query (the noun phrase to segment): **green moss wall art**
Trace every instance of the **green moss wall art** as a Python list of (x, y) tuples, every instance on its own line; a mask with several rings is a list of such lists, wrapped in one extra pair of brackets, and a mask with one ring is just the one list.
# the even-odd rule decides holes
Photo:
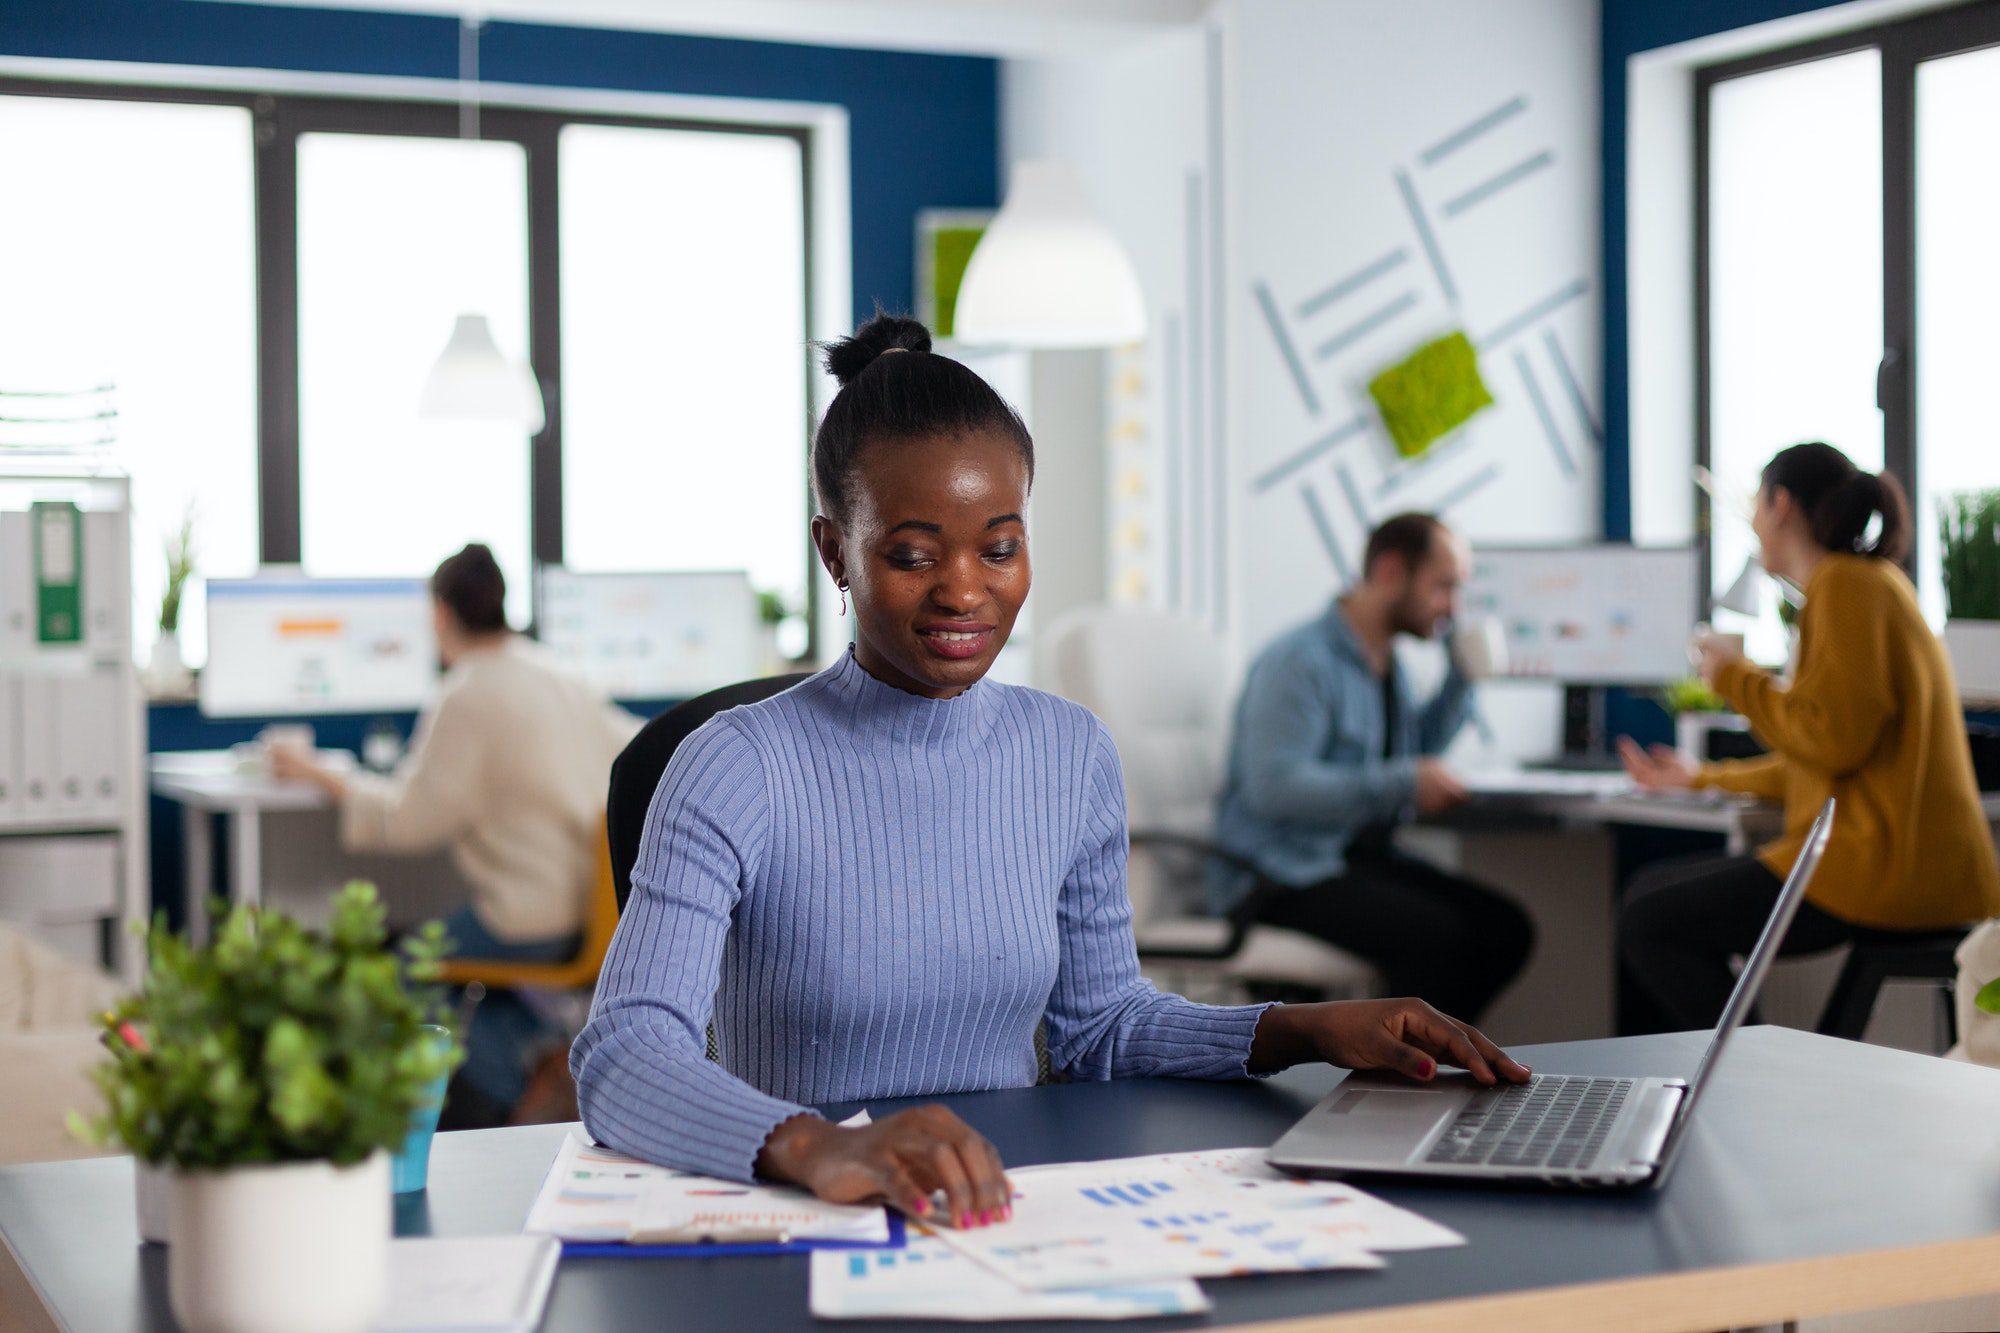
[(1404, 361), (1377, 374), (1367, 385), (1399, 454), (1406, 458), (1420, 458), (1437, 442), (1495, 403), (1480, 374), (1476, 352), (1463, 330), (1426, 343)]

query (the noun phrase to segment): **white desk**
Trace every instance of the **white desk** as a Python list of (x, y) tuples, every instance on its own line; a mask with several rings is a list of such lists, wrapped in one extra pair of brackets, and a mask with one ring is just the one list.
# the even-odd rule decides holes
[[(443, 852), (414, 857), (356, 856), (339, 850), (332, 801), (313, 784), (238, 772), (229, 751), (155, 753), (149, 757), (152, 792), (182, 805), (188, 929), (196, 940), (209, 937), (207, 902), (214, 881), (215, 851), (212, 816), (223, 815), (227, 842), (229, 899), (232, 905), (263, 905), (277, 888), (290, 906), (308, 909), (329, 900), (332, 889), (348, 878), (376, 879), (392, 909), (392, 919), (418, 919), (448, 911), (467, 897), (466, 887)], [(290, 836), (273, 841), (267, 837), (267, 822)], [(353, 758), (343, 751), (322, 751), (336, 763)]]

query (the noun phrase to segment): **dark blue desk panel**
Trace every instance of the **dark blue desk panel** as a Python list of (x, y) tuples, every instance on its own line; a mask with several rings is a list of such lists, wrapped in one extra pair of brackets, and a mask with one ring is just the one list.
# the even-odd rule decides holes
[[(1383, 1272), (1277, 1276), (1205, 1282), (1216, 1308), (1208, 1317), (1129, 1322), (1121, 1328), (1186, 1328), (1349, 1313), (1539, 1289), (1965, 1241), (1990, 1241), (2000, 1257), (2000, 1147), (1994, 1132), (2000, 1072), (1774, 1028), (1746, 1030), (1694, 1128), (1681, 1168), (1662, 1193), (1582, 1195), (1378, 1184), (1377, 1192), (1465, 1233), (1468, 1247), (1395, 1255)], [(1007, 1161), (1020, 1165), (1270, 1142), (1338, 1080), (1338, 1070), (1303, 1068), (1267, 1081), (1225, 1084), (1161, 1081), (1071, 1085), (943, 1098), (994, 1141)], [(130, 1166), (123, 1158), (0, 1169), (0, 1232), (53, 1309), (78, 1330), (167, 1329), (164, 1251), (135, 1245)], [(564, 1261), (543, 1327), (550, 1332), (671, 1329), (676, 1333), (733, 1333), (818, 1327), (807, 1312), (807, 1261), (791, 1258)], [(428, 1193), (404, 1203), (397, 1224), (402, 1233), (473, 1234), (518, 1229), (564, 1129), (541, 1126), (439, 1136)], [(1679, 1034), (1524, 1048), (1520, 1054), (1548, 1072), (1690, 1074), (1701, 1046), (1694, 1035)], [(844, 1324), (885, 1333), (919, 1326), (900, 1322)], [(1984, 1266), (2000, 1290), (2000, 1258)], [(1013, 1326), (1103, 1329), (1100, 1324)], [(869, 1103), (877, 1115), (899, 1104)]]

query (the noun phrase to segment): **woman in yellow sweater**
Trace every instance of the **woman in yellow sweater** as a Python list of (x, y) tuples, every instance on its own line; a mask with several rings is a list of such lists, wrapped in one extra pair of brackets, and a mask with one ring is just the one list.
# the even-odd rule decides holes
[(1733, 984), (1728, 961), (1752, 947), (1820, 805), (1831, 795), (1839, 803), (1829, 850), (1783, 946), (1784, 954), (1814, 953), (1847, 942), (1858, 928), (1926, 930), (2000, 915), (2000, 870), (1973, 776), (1964, 719), (1950, 663), (1919, 611), (1913, 586), (1897, 564), (1909, 547), (1911, 517), (1895, 478), (1859, 471), (1841, 451), (1817, 441), (1784, 449), (1764, 468), (1754, 521), (1763, 568), (1803, 589), (1796, 674), (1787, 684), (1712, 638), (1702, 645), (1701, 673), (1772, 751), (1759, 759), (1693, 766), (1664, 746), (1643, 752), (1627, 738), (1620, 746), (1631, 776), (1648, 788), (1715, 787), (1784, 802), (1785, 833), (1753, 857), (1703, 856), (1664, 862), (1637, 875), (1628, 892), (1619, 926), (1621, 955), (1630, 974), (1680, 1028), (1706, 1027), (1715, 1022)]

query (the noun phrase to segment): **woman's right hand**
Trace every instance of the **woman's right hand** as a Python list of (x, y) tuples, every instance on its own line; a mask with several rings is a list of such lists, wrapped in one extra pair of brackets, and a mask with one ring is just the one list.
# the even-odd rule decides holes
[(773, 1130), (757, 1158), (756, 1169), (765, 1178), (800, 1185), (828, 1202), (854, 1204), (880, 1199), (917, 1218), (933, 1214), (932, 1193), (941, 1189), (945, 1196), (943, 1223), (963, 1229), (1009, 1219), (1012, 1193), (994, 1146), (941, 1104), (900, 1111), (866, 1126), (842, 1127), (813, 1116), (795, 1116)]
[(1628, 774), (1641, 788), (1649, 790), (1685, 790), (1693, 787), (1697, 768), (1673, 749), (1658, 743), (1643, 751), (1630, 737), (1620, 737), (1618, 744), (1620, 756)]

